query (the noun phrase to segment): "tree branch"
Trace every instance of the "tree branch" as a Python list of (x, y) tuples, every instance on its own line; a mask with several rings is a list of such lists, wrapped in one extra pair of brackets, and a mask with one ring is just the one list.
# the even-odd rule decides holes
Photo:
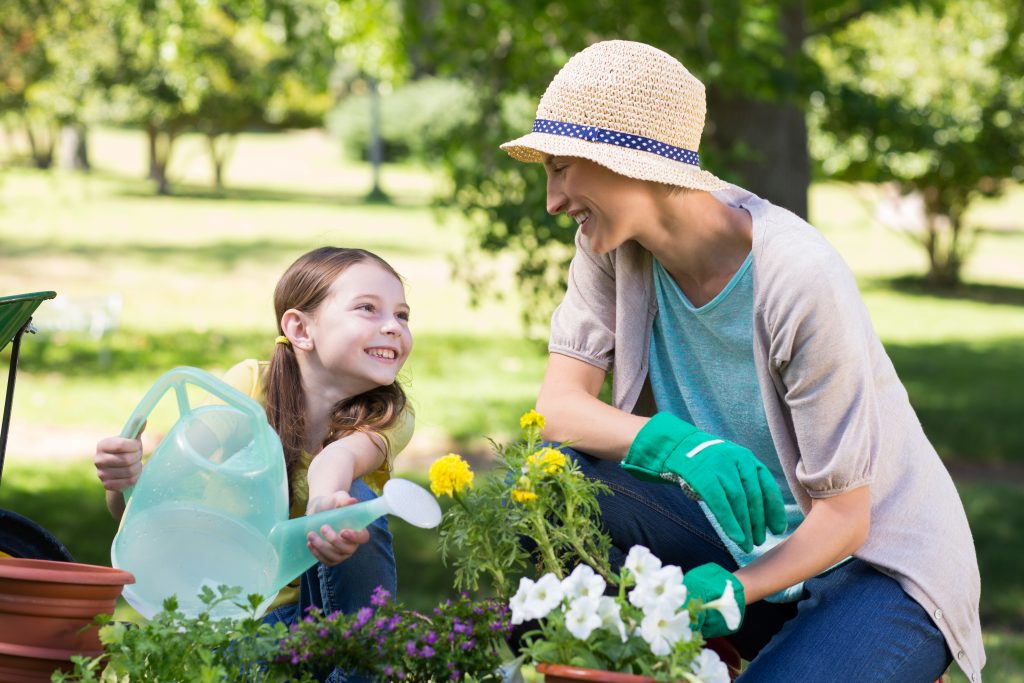
[(862, 7), (849, 11), (831, 21), (826, 22), (816, 27), (809, 28), (804, 37), (810, 37), (825, 34), (830, 34), (840, 29), (849, 23), (874, 10), (874, 6), (862, 6)]

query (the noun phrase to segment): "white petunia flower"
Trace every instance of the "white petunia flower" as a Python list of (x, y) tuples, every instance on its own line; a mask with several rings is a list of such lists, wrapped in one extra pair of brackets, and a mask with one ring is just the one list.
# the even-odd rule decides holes
[(726, 625), (730, 630), (734, 630), (738, 628), (741, 622), (741, 615), (738, 603), (735, 598), (735, 593), (731, 581), (727, 581), (725, 590), (720, 598), (704, 604), (704, 609), (717, 609), (721, 614), (725, 621)]
[(696, 683), (730, 683), (730, 677), (727, 665), (720, 659), (717, 653), (709, 649), (703, 649), (691, 664), (691, 672), (697, 679)]
[(642, 637), (650, 646), (652, 653), (657, 656), (666, 656), (679, 641), (688, 642), (692, 636), (689, 613), (685, 610), (679, 611), (673, 608), (664, 607), (646, 612), (640, 627), (640, 633)]
[(649, 575), (630, 592), (628, 597), (632, 604), (646, 611), (650, 609), (664, 607), (676, 610), (685, 604), (687, 593), (686, 587), (683, 583), (683, 574), (680, 568), (672, 565), (668, 565)]
[(579, 640), (587, 640), (593, 631), (602, 625), (602, 618), (598, 615), (599, 597), (583, 597), (574, 600), (565, 614), (565, 626), (568, 631)]
[(571, 574), (562, 581), (562, 588), (567, 599), (574, 599), (584, 597), (592, 597), (596, 598), (604, 594), (606, 583), (602, 576), (597, 575), (589, 565), (581, 564), (576, 567)]
[(662, 566), (660, 559), (655, 556), (649, 549), (643, 546), (637, 545), (631, 548), (628, 553), (624, 564), (625, 568), (629, 570), (634, 580), (639, 584), (645, 580), (652, 574), (658, 571)]
[(628, 635), (626, 626), (621, 617), (621, 606), (615, 598), (608, 596), (600, 596), (598, 603), (597, 613), (601, 620), (601, 626), (606, 629), (618, 632), (621, 640), (624, 644), (628, 639)]
[(550, 612), (561, 604), (564, 596), (560, 580), (553, 573), (548, 573), (539, 579), (530, 589), (525, 601), (525, 610), (528, 619), (540, 619), (546, 617)]
[(522, 577), (517, 592), (513, 595), (509, 601), (509, 605), (511, 612), (511, 623), (515, 625), (520, 624), (532, 617), (527, 616), (527, 598), (534, 585), (533, 581), (526, 577)]

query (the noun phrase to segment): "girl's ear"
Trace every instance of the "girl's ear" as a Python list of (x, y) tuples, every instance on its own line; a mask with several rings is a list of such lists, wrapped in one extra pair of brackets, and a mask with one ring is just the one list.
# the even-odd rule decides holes
[(308, 351), (314, 349), (314, 343), (310, 328), (311, 318), (304, 312), (294, 309), (289, 309), (282, 315), (281, 322), (281, 328), (292, 344), (293, 348)]

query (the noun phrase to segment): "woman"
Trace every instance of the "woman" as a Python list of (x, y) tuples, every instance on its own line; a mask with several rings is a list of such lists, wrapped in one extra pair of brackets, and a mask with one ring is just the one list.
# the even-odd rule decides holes
[[(840, 255), (813, 228), (793, 214), (699, 169), (697, 151), (705, 113), (704, 86), (674, 58), (648, 45), (610, 40), (592, 46), (574, 56), (555, 77), (540, 102), (532, 132), (502, 146), (512, 157), (547, 168), (547, 211), (568, 214), (580, 224), (565, 297), (552, 319), (549, 362), (536, 408), (547, 417), (546, 438), (572, 444), (585, 471), (609, 484), (617, 495), (602, 501), (602, 518), (619, 550), (644, 543), (666, 562), (683, 566), (690, 595), (714, 600), (727, 579), (748, 609), (733, 642), (750, 663), (740, 680), (935, 681), (954, 657), (971, 680), (980, 680), (984, 659), (978, 614), (980, 583), (970, 529), (952, 481), (924, 434)], [(613, 375), (612, 406), (596, 398), (609, 369)], [(706, 637), (729, 633), (723, 622), (704, 623)]]

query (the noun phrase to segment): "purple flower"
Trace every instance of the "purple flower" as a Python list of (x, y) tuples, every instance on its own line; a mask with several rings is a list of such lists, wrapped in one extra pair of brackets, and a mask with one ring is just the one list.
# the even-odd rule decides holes
[(374, 609), (367, 607), (363, 607), (358, 611), (356, 620), (352, 628), (355, 629), (360, 629), (368, 623), (374, 613)]
[(424, 638), (424, 640), (427, 644), (432, 645), (437, 642), (438, 637), (435, 631), (429, 631)]
[(387, 602), (391, 594), (381, 586), (377, 586), (372, 595), (370, 601), (371, 605), (379, 607), (384, 606)]
[(415, 642), (410, 640), (411, 641), (407, 641), (405, 649), (406, 649), (406, 654), (410, 656), (417, 656), (417, 650)]
[(422, 657), (427, 658), (433, 657), (435, 654), (435, 650), (429, 645), (425, 645), (420, 651), (419, 655)]
[(383, 672), (386, 676), (390, 678), (394, 674), (394, 670), (392, 666), (390, 665), (385, 665), (383, 668)]
[(398, 625), (402, 623), (402, 617), (396, 614), (388, 621), (386, 629), (389, 632), (393, 631)]
[(456, 669), (457, 670), (453, 670), (449, 676), (450, 680), (457, 680), (461, 677), (461, 673), (460, 671)]
[(471, 639), (460, 644), (460, 648), (464, 651), (469, 651), (475, 644), (475, 639)]
[(321, 638), (325, 638), (327, 637), (329, 633), (329, 629), (325, 628), (320, 628), (322, 629), (319, 629), (318, 633)]

